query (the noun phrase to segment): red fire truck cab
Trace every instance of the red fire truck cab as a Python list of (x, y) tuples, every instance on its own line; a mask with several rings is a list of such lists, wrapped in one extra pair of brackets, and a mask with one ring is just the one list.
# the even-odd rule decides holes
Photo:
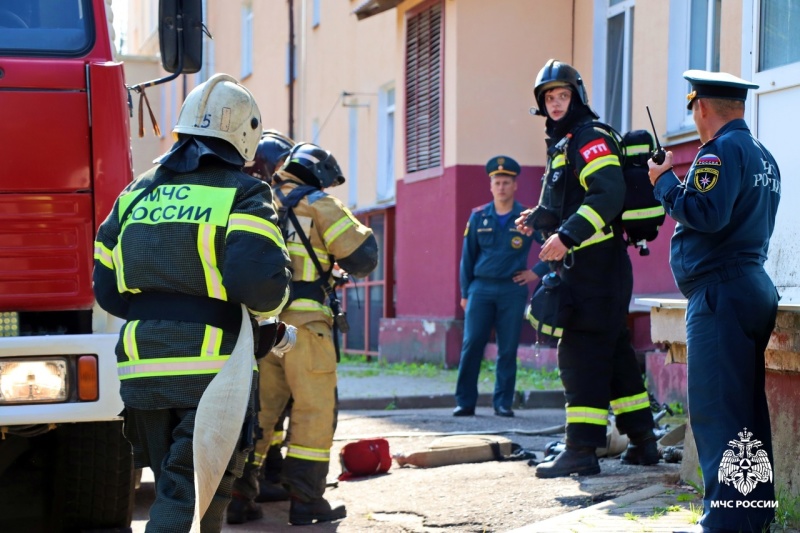
[[(0, 531), (68, 531), (129, 526), (133, 499), (132, 449), (122, 434), (122, 411), (114, 350), (121, 321), (97, 307), (92, 291), (93, 243), (97, 228), (107, 216), (119, 191), (132, 180), (129, 128), (129, 91), (125, 83), (122, 63), (114, 61), (107, 0), (0, 0)], [(179, 9), (184, 0), (161, 0), (159, 29), (162, 37), (165, 11)]]

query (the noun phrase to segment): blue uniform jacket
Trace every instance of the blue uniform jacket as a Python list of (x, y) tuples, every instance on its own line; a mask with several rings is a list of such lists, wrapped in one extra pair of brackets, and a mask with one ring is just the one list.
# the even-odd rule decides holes
[(780, 174), (775, 159), (752, 135), (744, 119), (735, 119), (723, 126), (715, 136), (701, 147), (683, 182), (670, 170), (656, 182), (655, 195), (667, 212), (677, 223), (671, 242), (671, 268), (677, 284), (683, 294), (688, 295), (695, 287), (705, 284), (704, 276), (718, 268), (738, 264), (763, 264), (767, 257), (769, 239), (773, 231), (781, 191)]
[(527, 260), (533, 237), (526, 236), (517, 230), (514, 223), (524, 209), (520, 203), (514, 202), (509, 218), (504, 227), (500, 227), (493, 201), (483, 206), (475, 209), (470, 216), (464, 235), (463, 249), (460, 265), (460, 281), (462, 298), (467, 298), (469, 286), (475, 278), (487, 278), (510, 281), (516, 272), (527, 269)]

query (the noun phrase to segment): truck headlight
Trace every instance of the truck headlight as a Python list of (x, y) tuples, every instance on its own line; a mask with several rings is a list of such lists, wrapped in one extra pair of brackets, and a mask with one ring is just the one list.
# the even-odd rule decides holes
[(0, 360), (0, 404), (42, 402), (55, 402), (67, 400), (67, 361), (61, 358), (56, 359), (36, 360)]

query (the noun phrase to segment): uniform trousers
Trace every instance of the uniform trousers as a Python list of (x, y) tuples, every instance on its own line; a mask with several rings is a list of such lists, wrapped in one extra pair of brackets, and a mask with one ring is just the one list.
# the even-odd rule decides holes
[(282, 482), (287, 485), (291, 496), (306, 501), (321, 498), (324, 493), (329, 469), (330, 455), (337, 418), (337, 395), (336, 356), (331, 327), (323, 321), (315, 321), (298, 326), (296, 346), (281, 358), (270, 352), (263, 360), (261, 370), (264, 374), (261, 381), (259, 424), (264, 430), (264, 442), (272, 442), (273, 429), (291, 397), (293, 402), (291, 412), (291, 435), (282, 471)]
[(527, 286), (519, 286), (511, 280), (500, 280), (485, 278), (477, 278), (469, 285), (467, 304), (465, 311), (463, 340), (455, 395), (458, 406), (470, 408), (476, 405), (478, 397), (477, 383), (486, 345), (489, 340), (492, 329), (495, 329), (498, 352), (497, 357), (493, 405), (495, 409), (502, 408), (511, 409), (514, 400), (517, 363), (517, 351), (528, 293)]
[[(746, 532), (759, 531), (773, 521), (775, 509), (753, 506), (751, 501), (774, 502), (773, 459), (770, 417), (765, 391), (765, 351), (776, 320), (778, 297), (774, 285), (761, 266), (749, 265), (720, 269), (709, 276), (709, 283), (698, 287), (689, 294), (686, 317), (687, 327), (688, 399), (690, 422), (696, 443), (704, 484), (704, 513), (699, 522), (704, 527)], [(729, 446), (731, 440), (742, 440), (740, 433), (751, 432), (750, 441), (761, 441), (761, 446), (746, 451), (752, 460), (758, 449), (765, 450), (770, 461), (769, 480), (759, 481), (746, 495), (732, 483), (728, 484), (719, 480), (720, 465), (726, 450), (740, 451)], [(747, 469), (738, 471), (746, 477), (754, 477), (755, 468), (749, 464), (742, 463)], [(713, 502), (735, 502), (731, 508)]]
[[(194, 514), (195, 501), (193, 451), (193, 443), (196, 409), (169, 409), (143, 410), (126, 407), (125, 422), (125, 433), (132, 445), (137, 469), (148, 465), (154, 473), (156, 498), (150, 508), (149, 519), (145, 531), (149, 533), (189, 533)], [(234, 480), (241, 475), (249, 452), (251, 439), (246, 437), (232, 456), (220, 483), (201, 522), (201, 532), (214, 533), (221, 531), (223, 515), (231, 497)], [(242, 437), (252, 434), (252, 425), (246, 425)]]

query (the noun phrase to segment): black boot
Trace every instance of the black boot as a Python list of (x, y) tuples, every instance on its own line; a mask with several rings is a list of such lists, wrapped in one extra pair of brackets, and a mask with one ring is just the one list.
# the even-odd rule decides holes
[(263, 479), (259, 481), (259, 494), (256, 496), (255, 501), (260, 503), (265, 502), (272, 502), (285, 501), (289, 499), (289, 494), (286, 488), (281, 483), (272, 483)]
[(657, 445), (656, 438), (651, 430), (643, 435), (631, 436), (631, 441), (627, 448), (620, 457), (621, 463), (631, 465), (653, 465), (658, 463), (660, 459), (660, 454)]
[(263, 517), (263, 511), (260, 505), (251, 500), (235, 495), (234, 495), (231, 501), (228, 505), (226, 513), (226, 519), (228, 524), (242, 524), (248, 521), (256, 520)]
[(309, 525), (315, 522), (327, 522), (345, 518), (347, 514), (344, 503), (336, 502), (331, 503), (323, 498), (319, 498), (306, 502), (293, 498), (290, 503), (289, 522), (293, 525)]
[(552, 461), (538, 465), (535, 472), (536, 477), (541, 478), (547, 478), (566, 477), (572, 474), (583, 475), (592, 475), (600, 473), (600, 467), (597, 458), (595, 448), (591, 447), (574, 447), (567, 445), (566, 449), (562, 452)]

